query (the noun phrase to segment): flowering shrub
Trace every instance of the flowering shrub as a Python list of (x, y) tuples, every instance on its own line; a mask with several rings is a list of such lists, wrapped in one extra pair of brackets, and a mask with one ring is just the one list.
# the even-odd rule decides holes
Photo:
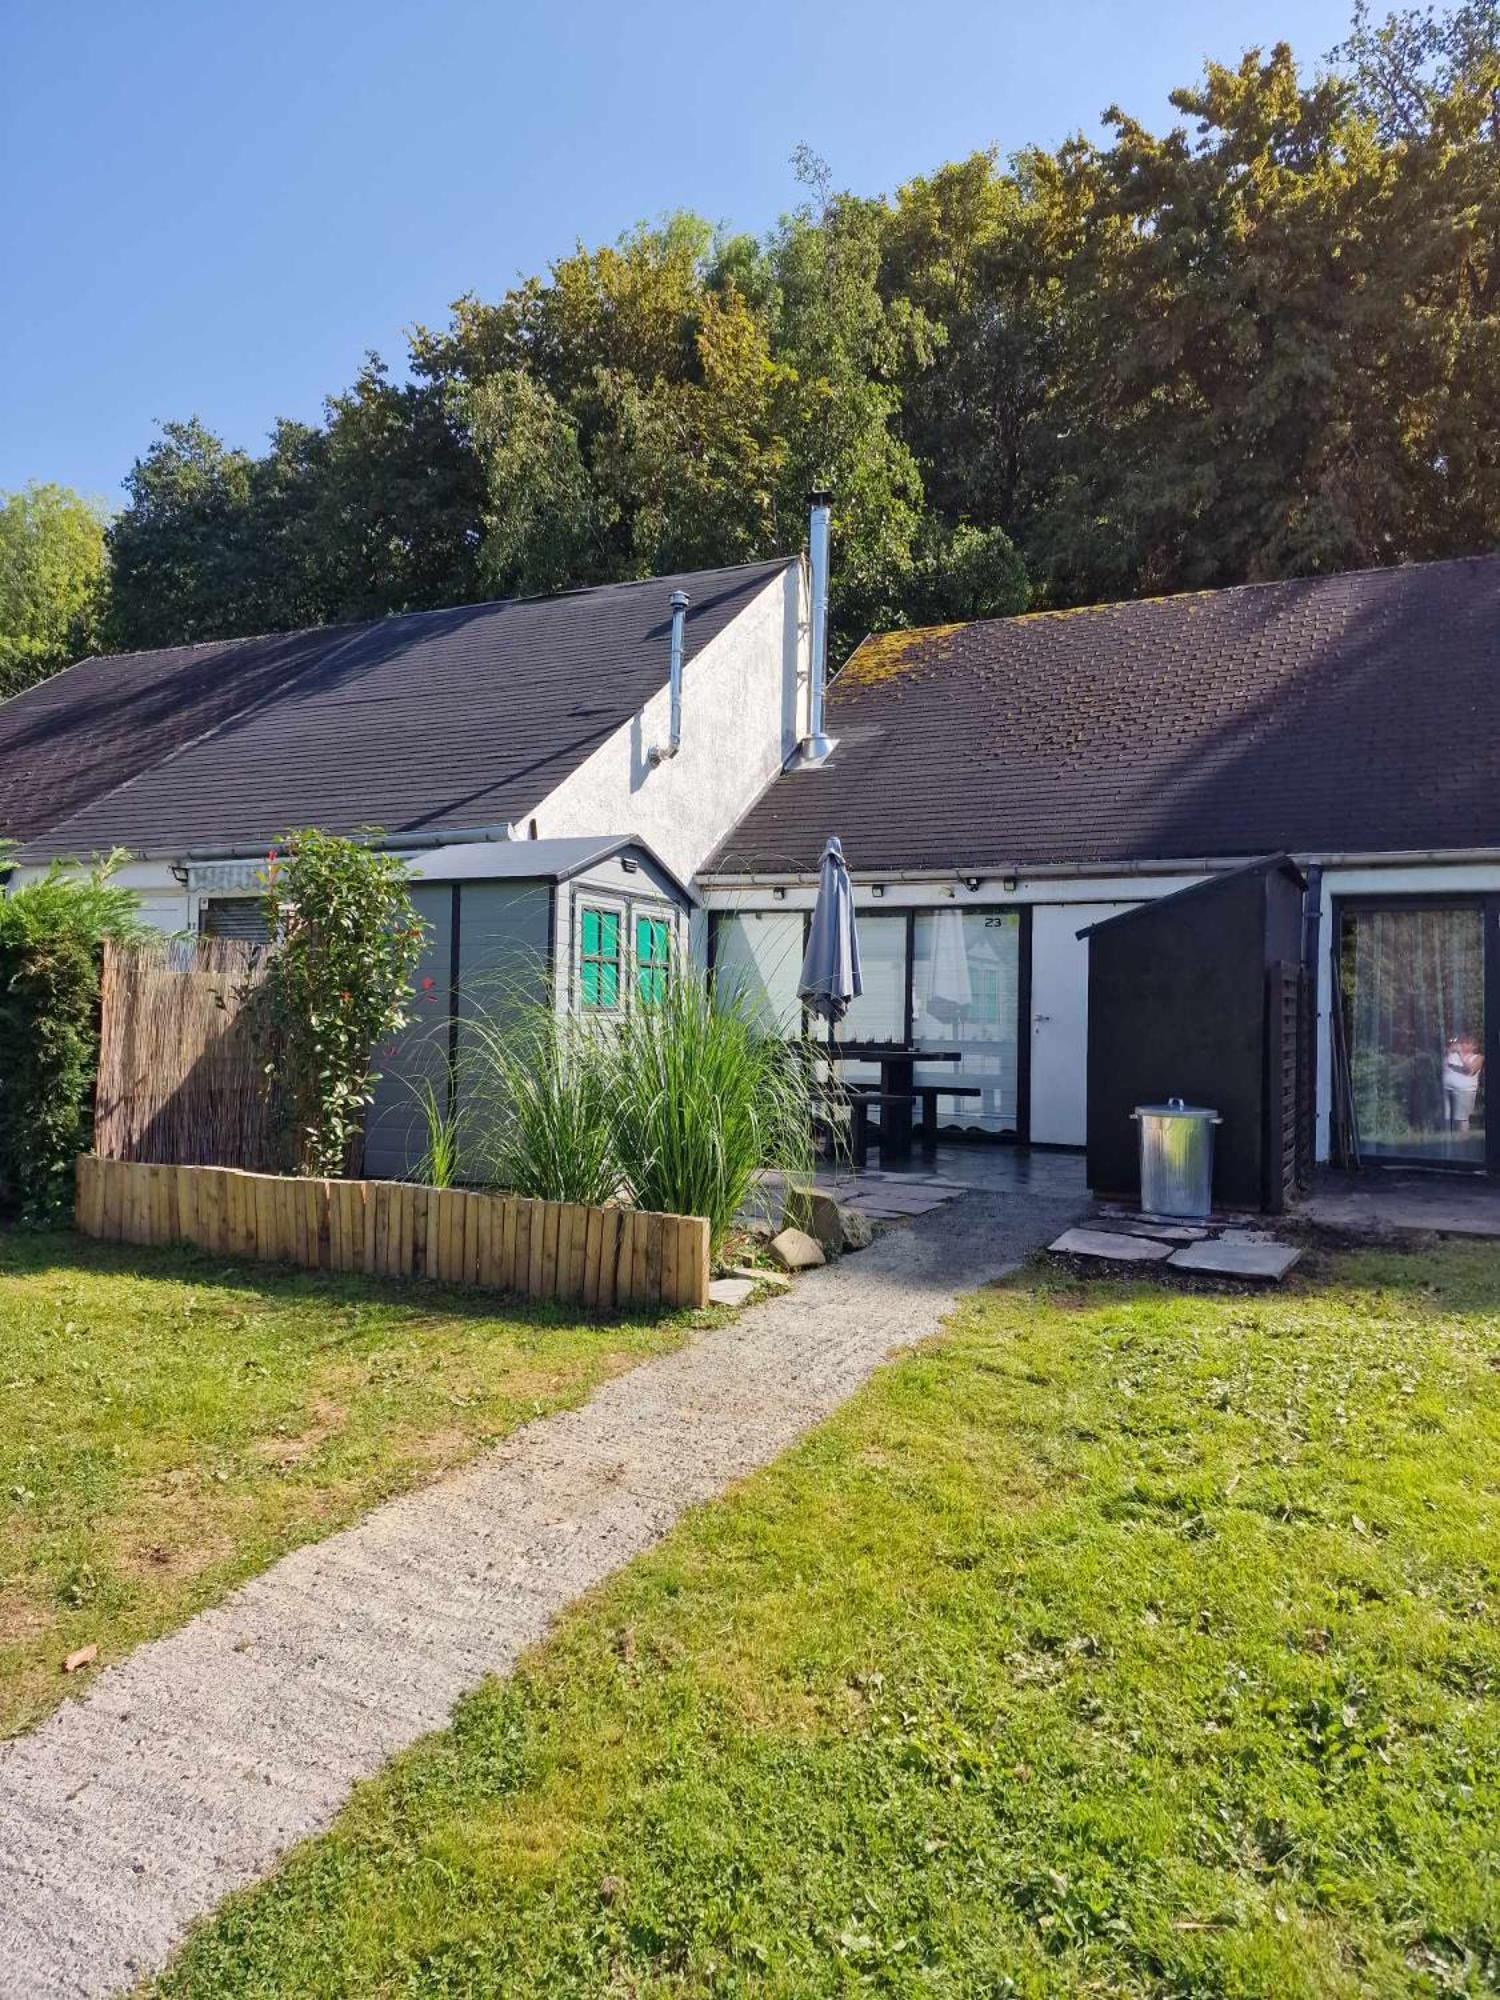
[(426, 930), (408, 895), (406, 863), (363, 842), (308, 829), (290, 833), (267, 860), (265, 906), (275, 947), (259, 1002), (268, 1042), (266, 1068), (288, 1104), (293, 1165), (306, 1174), (339, 1175), (354, 1163), (377, 1078), (374, 1054), (408, 1024), (407, 1000)]

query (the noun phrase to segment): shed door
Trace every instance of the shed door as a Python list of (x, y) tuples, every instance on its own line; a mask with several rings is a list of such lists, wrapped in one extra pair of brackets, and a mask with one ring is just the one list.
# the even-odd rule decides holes
[(1086, 1136), (1087, 1007), (1088, 945), (1076, 936), (1077, 931), (1137, 906), (1133, 903), (1035, 905), (1032, 916), (1030, 1135), (1034, 1142), (1082, 1147)]

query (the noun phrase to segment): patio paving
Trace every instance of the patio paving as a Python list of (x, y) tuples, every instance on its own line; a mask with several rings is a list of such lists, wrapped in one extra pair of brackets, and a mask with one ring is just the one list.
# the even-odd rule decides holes
[(1479, 1175), (1451, 1173), (1420, 1174), (1371, 1168), (1359, 1173), (1322, 1169), (1315, 1178), (1312, 1189), (1293, 1212), (1298, 1219), (1345, 1233), (1375, 1238), (1414, 1230), (1500, 1240), (1500, 1184)]
[(528, 1427), (453, 1476), (378, 1509), (351, 1528), (289, 1556), (220, 1605), (101, 1675), (91, 1692), (0, 1750), (0, 1994), (7, 2000), (112, 1995), (157, 1971), (191, 1925), (231, 1892), (265, 1875), (292, 1845), (328, 1827), (355, 1786), (410, 1743), (447, 1722), (456, 1699), (491, 1673), (506, 1673), (581, 1594), (658, 1541), (686, 1508), (714, 1498), (830, 1414), (888, 1357), (936, 1332), (958, 1295), (1011, 1268), (1059, 1231), (1084, 1205), (1081, 1164), (1066, 1172), (1016, 1175), (1008, 1192), (939, 1190), (939, 1206), (688, 1344), (609, 1383), (582, 1407)]

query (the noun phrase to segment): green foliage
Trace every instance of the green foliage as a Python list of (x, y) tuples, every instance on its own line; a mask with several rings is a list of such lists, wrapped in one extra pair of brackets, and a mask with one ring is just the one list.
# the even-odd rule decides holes
[(128, 939), (140, 933), (135, 895), (110, 882), (111, 864), (106, 862), (87, 875), (70, 874), (58, 863), (44, 877), (9, 894), (0, 894), (0, 1201), (33, 1222), (64, 1215), (71, 1210), (74, 1160), (88, 1145), (91, 1095), (97, 1070), (100, 954), (105, 939)]
[(850, 1994), (1292, 2000), (1493, 1993), (1500, 1971), (1494, 1830), (1500, 1814), (1499, 1504), (1491, 1468), (1500, 1449), (1500, 1378), (1492, 1364), (1500, 1275), (1492, 1246), (1448, 1244), (1435, 1252), (1312, 1256), (1275, 1295), (1207, 1294), (1026, 1273), (966, 1302), (948, 1336), (880, 1371), (853, 1404), (771, 1468), (683, 1520), (662, 1547), (595, 1590), (510, 1679), (492, 1681), (266, 1882), (202, 1927), (158, 1988), (178, 2000), (259, 1996), (600, 1994), (811, 2000)]
[(317, 427), (281, 424), (262, 458), (229, 451), (198, 424), (169, 425), (132, 474), (130, 505), (111, 530), (117, 635), (130, 645), (270, 629), (748, 560), (800, 546), (810, 487), (834, 488), (834, 657), (871, 628), (1006, 613), (1024, 601), (1026, 576), (1045, 602), (1064, 604), (1472, 552), (1500, 545), (1500, 0), (1372, 18), (1361, 0), (1351, 36), (1321, 73), (1301, 68), (1285, 45), (1215, 64), (1173, 100), (1181, 122), (1156, 133), (1116, 107), (1101, 138), (952, 162), (878, 200), (840, 191), (806, 148), (795, 160), (804, 200), (763, 239), (720, 235), (691, 213), (563, 257), (496, 300), (458, 299), (446, 326), (414, 332), (404, 382), (374, 356)]
[(487, 1182), (529, 1197), (595, 1204), (619, 1200), (650, 1211), (707, 1216), (715, 1243), (745, 1205), (755, 1174), (763, 1169), (799, 1170), (811, 1164), (811, 1089), (807, 1067), (779, 1038), (759, 1032), (748, 1009), (726, 994), (716, 1003), (701, 980), (673, 971), (652, 1003), (635, 1002), (617, 1022), (584, 1016), (558, 1018), (547, 1000), (485, 1011), (465, 1024), (466, 1050), (461, 1077), (465, 1113), (464, 1156)]
[(608, 1048), (588, 1024), (575, 1017), (557, 1018), (549, 1002), (540, 1001), (465, 1021), (468, 1050), (461, 1074), (467, 1113), (466, 1144), (481, 1176), (495, 1185), (528, 1198), (600, 1205), (618, 1197), (621, 1178), (614, 1142), (614, 1110)]
[(664, 995), (653, 1004), (632, 1007), (618, 1030), (609, 1053), (615, 1149), (622, 1178), (637, 1205), (647, 1210), (708, 1217), (715, 1245), (744, 1208), (756, 1174), (765, 1168), (793, 1172), (811, 1168), (811, 1073), (796, 1050), (760, 1029), (735, 995), (717, 995), (684, 968), (668, 979)]
[(293, 1163), (299, 1172), (339, 1176), (351, 1164), (379, 1075), (374, 1066), (380, 1047), (407, 1025), (406, 1000), (421, 950), (424, 928), (408, 896), (406, 863), (365, 843), (307, 828), (287, 835), (267, 862), (265, 908), (275, 946), (257, 1003), (268, 1045), (267, 1071), (289, 1106)]
[(101, 510), (61, 486), (34, 484), (22, 491), (0, 496), (0, 699), (10, 696), (94, 650), (106, 583), (105, 528)]

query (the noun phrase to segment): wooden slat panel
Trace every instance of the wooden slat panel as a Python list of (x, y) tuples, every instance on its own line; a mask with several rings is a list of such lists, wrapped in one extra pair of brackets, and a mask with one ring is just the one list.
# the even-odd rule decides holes
[(411, 1269), (416, 1276), (426, 1275), (426, 1254), (429, 1190), (421, 1186), (415, 1186), (412, 1193), (413, 1216), (412, 1220)]
[(540, 1203), (543, 1247), (537, 1296), (548, 1301), (557, 1297), (558, 1272), (558, 1253), (562, 1205), (551, 1202)]
[(479, 1197), (466, 1194), (462, 1196), (463, 1212), (463, 1241), (461, 1281), (468, 1286), (477, 1283), (478, 1260)]
[(545, 1204), (531, 1200), (527, 1205), (529, 1217), (529, 1246), (526, 1276), (523, 1289), (527, 1296), (537, 1298), (543, 1297), (544, 1236)]
[(103, 1183), (101, 1233), (107, 1240), (116, 1241), (123, 1240), (126, 1223), (124, 1205), (127, 1186), (127, 1176), (115, 1161), (107, 1161), (102, 1164)]
[(659, 1213), (649, 1213), (644, 1216), (646, 1244), (643, 1303), (652, 1306), (660, 1305), (662, 1296), (663, 1256), (665, 1228), (665, 1218)]
[(480, 1214), (480, 1263), (478, 1267), (478, 1283), (488, 1293), (498, 1289), (498, 1271), (500, 1267), (500, 1241), (504, 1232), (504, 1209), (492, 1194), (476, 1194), (473, 1201)]
[(164, 1245), (173, 1245), (180, 1241), (177, 1208), (177, 1176), (175, 1167), (153, 1164), (151, 1168), (153, 1242)]
[(677, 1273), (674, 1302), (681, 1308), (700, 1309), (708, 1306), (708, 1290), (711, 1273), (710, 1250), (710, 1225), (704, 1217), (677, 1217)]
[(90, 1236), (98, 1236), (97, 1208), (100, 1179), (96, 1155), (80, 1155), (75, 1162), (75, 1223), (80, 1232)]
[(558, 1209), (556, 1265), (552, 1295), (562, 1300), (569, 1297), (569, 1280), (573, 1257), (573, 1243), (578, 1227), (579, 1209), (574, 1204), (561, 1204)]
[(619, 1208), (611, 1207), (601, 1211), (598, 1293), (594, 1303), (600, 1312), (610, 1312), (615, 1309), (618, 1298), (618, 1267), (622, 1233), (623, 1213)]
[(517, 1289), (517, 1258), (519, 1205), (514, 1198), (506, 1197), (501, 1200), (501, 1246), (498, 1260), (497, 1285), (501, 1290), (512, 1291)]
[(260, 1260), (275, 1261), (280, 1259), (279, 1229), (280, 1221), (277, 1195), (278, 1181), (274, 1177), (254, 1176), (254, 1197), (256, 1240), (255, 1254)]
[(455, 1192), (450, 1189), (442, 1189), (429, 1196), (429, 1225), (431, 1237), (429, 1253), (429, 1275), (445, 1282), (452, 1280), (456, 1262), (453, 1248), (457, 1208)]
[(525, 1199), (517, 1199), (515, 1203), (516, 1225), (515, 1250), (512, 1277), (512, 1290), (523, 1296), (529, 1296), (531, 1288), (531, 1265), (533, 1241), (532, 1221), (534, 1204)]
[(585, 1231), (585, 1246), (581, 1302), (590, 1309), (598, 1308), (600, 1289), (600, 1269), (604, 1222), (604, 1210), (591, 1206), (586, 1212)]
[(338, 1181), (109, 1160), (89, 1154), (76, 1161), (75, 1216), (80, 1231), (107, 1240), (154, 1244), (188, 1241), (211, 1253), (403, 1277), (415, 1275), (577, 1303), (601, 1312), (624, 1306), (698, 1307), (706, 1303), (709, 1265), (707, 1222), (692, 1218), (418, 1187), (408, 1183)]
[(175, 1169), (177, 1184), (177, 1206), (179, 1239), (186, 1244), (201, 1245), (202, 1232), (198, 1216), (198, 1201), (201, 1171), (191, 1166), (182, 1166)]
[(280, 1177), (275, 1182), (279, 1260), (300, 1265), (306, 1262), (304, 1183), (290, 1177)]

